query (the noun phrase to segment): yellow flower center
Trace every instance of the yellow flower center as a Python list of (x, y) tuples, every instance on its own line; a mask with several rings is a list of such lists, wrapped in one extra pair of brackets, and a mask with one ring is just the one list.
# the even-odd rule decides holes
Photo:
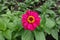
[(36, 19), (32, 16), (29, 16), (27, 19), (27, 20), (29, 23), (33, 23), (35, 20)]

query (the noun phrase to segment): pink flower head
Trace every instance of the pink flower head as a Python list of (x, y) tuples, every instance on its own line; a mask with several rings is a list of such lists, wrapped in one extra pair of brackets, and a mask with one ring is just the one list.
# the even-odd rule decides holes
[(31, 10), (27, 10), (25, 14), (22, 15), (22, 24), (24, 28), (24, 29), (32, 31), (35, 30), (38, 26), (39, 24), (40, 26), (40, 21), (41, 19), (37, 12)]

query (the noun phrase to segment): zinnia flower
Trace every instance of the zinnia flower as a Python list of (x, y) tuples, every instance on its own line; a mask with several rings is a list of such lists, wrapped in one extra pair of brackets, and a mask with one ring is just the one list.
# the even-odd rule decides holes
[(32, 31), (36, 29), (38, 26), (39, 24), (40, 26), (40, 21), (41, 19), (37, 12), (31, 10), (27, 10), (25, 14), (22, 15), (22, 24), (24, 29)]

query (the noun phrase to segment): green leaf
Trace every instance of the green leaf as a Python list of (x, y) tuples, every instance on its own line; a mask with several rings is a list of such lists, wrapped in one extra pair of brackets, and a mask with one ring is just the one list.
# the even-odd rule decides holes
[(46, 13), (53, 14), (54, 14), (56, 13), (52, 10), (47, 9)]
[(10, 10), (8, 9), (6, 13), (7, 18), (13, 19), (14, 16)]
[(60, 25), (60, 18), (59, 16), (56, 20), (57, 24)]
[(34, 31), (35, 36), (36, 40), (45, 40), (45, 36), (43, 32)]
[(7, 24), (9, 25), (7, 25), (9, 29), (12, 29), (16, 26), (11, 22), (9, 23)]
[(52, 7), (50, 6), (54, 5), (54, 1), (50, 0), (48, 0), (43, 4), (47, 7), (46, 8)]
[(50, 14), (51, 18), (55, 18), (56, 14), (53, 10), (51, 10), (47, 9), (46, 13)]
[(11, 40), (12, 35), (12, 31), (10, 30), (5, 30), (7, 31), (3, 32), (3, 34), (5, 37), (6, 38), (9, 40)]
[(46, 25), (45, 23), (46, 27), (51, 28), (53, 28), (55, 26), (55, 22), (52, 20), (48, 18), (46, 18)]
[[(14, 25), (17, 25), (15, 27), (19, 29), (20, 31), (22, 29), (22, 25), (21, 20), (20, 18), (15, 18), (14, 22), (13, 20)], [(17, 19), (18, 19), (18, 20), (17, 21)]]
[(32, 1), (33, 0), (25, 0), (25, 3), (30, 4)]
[(25, 12), (20, 11), (17, 11), (13, 12), (14, 15), (19, 16), (20, 14), (20, 16)]
[[(60, 14), (60, 9), (58, 10), (58, 14)], [(60, 8), (60, 6), (58, 7)]]
[(6, 29), (6, 25), (2, 19), (0, 17), (0, 30), (5, 31)]
[(1, 31), (0, 32), (0, 40), (5, 40)]
[(9, 15), (11, 15), (11, 11), (8, 9), (6, 14)]
[(40, 12), (42, 11), (42, 8), (38, 7), (40, 8), (34, 9)]
[(59, 29), (60, 29), (60, 25), (55, 26)]
[[(45, 11), (49, 12), (46, 10), (52, 6), (50, 5), (54, 5), (54, 1), (50, 0), (47, 0), (43, 5), (36, 9), (35, 10), (42, 12), (47, 12)], [(43, 1), (44, 0), (42, 0), (42, 1)]]
[(58, 31), (56, 30), (52, 30), (51, 33), (52, 36), (57, 40), (58, 40)]
[(51, 33), (51, 29), (46, 27), (43, 27), (44, 31), (49, 34)]
[(21, 34), (17, 32), (13, 37), (14, 39), (19, 36), (21, 35)]
[(39, 2), (41, 0), (35, 0), (35, 2)]
[(41, 24), (45, 24), (46, 20), (45, 15), (45, 13), (41, 15), (42, 20), (41, 18)]
[[(5, 5), (0, 3), (0, 12), (5, 9), (7, 8), (7, 6), (3, 6)], [(0, 0), (0, 2), (1, 2), (1, 1)]]
[(41, 28), (45, 27), (46, 20), (45, 13), (41, 15), (41, 22), (40, 27), (43, 27)]
[(29, 31), (25, 31), (22, 35), (22, 40), (34, 40), (32, 33)]

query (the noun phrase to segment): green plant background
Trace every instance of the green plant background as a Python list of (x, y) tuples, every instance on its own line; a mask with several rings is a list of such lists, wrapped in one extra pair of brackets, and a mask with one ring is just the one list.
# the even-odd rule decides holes
[[(46, 36), (49, 35), (50, 35), (56, 40), (60, 40), (59, 37), (60, 39), (60, 37), (58, 33), (59, 33), (60, 25), (60, 2), (59, 4), (60, 1), (58, 0), (0, 0), (0, 40), (46, 40)], [(24, 30), (24, 28), (22, 26), (21, 20), (22, 14), (23, 14), (27, 11), (26, 10), (30, 9), (38, 12), (42, 19), (41, 22), (40, 26), (37, 28), (35, 29), (37, 30), (30, 32), (32, 31)]]

